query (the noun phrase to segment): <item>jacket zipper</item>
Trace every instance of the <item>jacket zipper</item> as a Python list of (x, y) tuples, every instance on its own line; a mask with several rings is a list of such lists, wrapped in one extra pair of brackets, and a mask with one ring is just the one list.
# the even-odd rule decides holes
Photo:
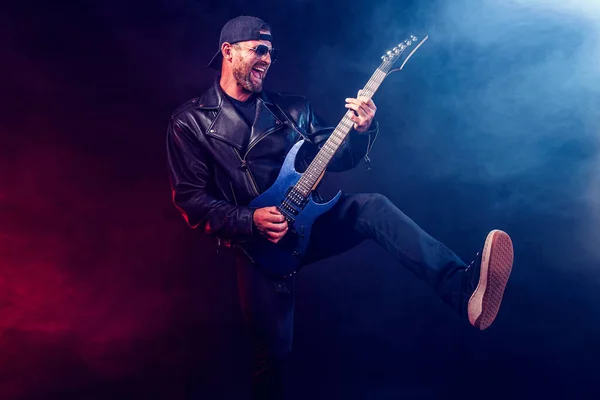
[(267, 136), (271, 134), (279, 129), (283, 127), (283, 125), (278, 125), (280, 126), (276, 127), (270, 131), (267, 131), (254, 141), (251, 146), (249, 146), (244, 155), (244, 159), (246, 158), (249, 153), (252, 149), (254, 147), (263, 139)]
[(251, 150), (263, 139), (270, 134), (282, 128), (283, 128), (283, 123), (276, 128), (266, 132), (254, 141), (251, 146), (249, 146), (244, 155), (244, 157), (241, 156), (238, 150), (234, 148), (237, 155), (240, 160), (242, 169), (246, 174), (249, 178), (255, 191), (255, 195), (258, 196), (260, 193), (258, 187), (254, 178), (248, 166), (247, 165), (246, 158)]
[(236, 154), (240, 160), (242, 169), (246, 174), (248, 176), (257, 197), (260, 194), (256, 183), (252, 174), (247, 165), (246, 160), (242, 158), (238, 150), (234, 148), (234, 150)]
[(277, 117), (268, 107), (263, 107), (269, 112), (270, 112), (273, 117), (278, 125), (270, 131), (268, 130), (256, 140), (255, 141), (251, 146), (249, 146), (245, 153), (245, 154), (243, 159), (244, 161), (248, 154), (254, 146), (260, 142), (263, 138), (272, 133), (284, 127), (284, 125)]
[(229, 181), (234, 201), (235, 204), (238, 205), (238, 203), (235, 193), (233, 186), (233, 185), (232, 181)]

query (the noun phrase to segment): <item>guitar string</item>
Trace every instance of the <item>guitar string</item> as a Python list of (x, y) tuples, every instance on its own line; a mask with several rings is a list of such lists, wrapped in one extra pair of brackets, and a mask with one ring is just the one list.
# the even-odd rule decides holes
[[(303, 196), (307, 196), (314, 184), (323, 171), (314, 171), (317, 165), (321, 168), (328, 163), (338, 149), (347, 134), (341, 132), (340, 125), (349, 131), (353, 126), (354, 122), (348, 117), (350, 109), (344, 116), (324, 146), (329, 154), (326, 157), (321, 151), (315, 159), (316, 164), (312, 163), (306, 170), (307, 174), (304, 174), (296, 185)], [(375, 72), (371, 77), (361, 92), (362, 96), (370, 98), (382, 82), (386, 74), (380, 67)], [(389, 64), (389, 62), (384, 62), (384, 65)], [(334, 144), (332, 147), (330, 143)], [(311, 179), (312, 183), (308, 181)]]
[[(307, 170), (308, 173), (301, 178), (297, 185), (303, 195), (306, 196), (310, 191), (310, 189), (314, 184), (323, 171), (315, 172), (312, 166), (316, 165), (323, 168), (323, 164), (327, 164), (328, 160), (324, 155), (325, 154), (321, 152), (316, 159), (317, 164), (312, 163)], [(334, 131), (331, 137), (324, 146), (329, 153), (328, 156), (330, 160), (344, 140), (339, 136), (344, 136), (347, 134), (340, 134), (340, 126), (350, 130), (354, 123), (348, 117), (349, 111), (340, 122)], [(384, 79), (380, 79), (382, 74), (383, 74), (385, 78), (385, 74), (379, 67), (369, 80), (362, 91), (362, 96), (370, 97), (381, 83)], [(310, 180), (314, 181), (312, 183), (308, 182)], [(334, 146), (330, 146), (332, 142)]]

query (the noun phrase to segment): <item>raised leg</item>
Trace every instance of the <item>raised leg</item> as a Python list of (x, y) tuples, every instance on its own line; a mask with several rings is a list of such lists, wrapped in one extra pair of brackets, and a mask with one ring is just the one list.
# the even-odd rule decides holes
[(431, 285), (439, 297), (458, 312), (465, 313), (461, 309), (463, 278), (467, 265), (454, 253), (443, 244), (428, 234), (384, 196), (379, 194), (345, 194), (331, 211), (320, 218), (314, 226), (312, 238), (306, 258), (306, 264), (339, 254), (355, 246), (366, 239), (374, 240), (417, 276)]

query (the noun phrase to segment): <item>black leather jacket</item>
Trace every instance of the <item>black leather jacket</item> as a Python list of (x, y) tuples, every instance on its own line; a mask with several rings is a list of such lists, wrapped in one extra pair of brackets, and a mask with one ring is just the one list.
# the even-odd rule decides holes
[[(261, 93), (257, 102), (257, 117), (252, 128), (254, 140), (244, 149), (242, 140), (250, 134), (250, 129), (222, 90), (217, 78), (211, 87), (199, 97), (190, 100), (175, 110), (171, 117), (167, 131), (167, 158), (173, 201), (191, 228), (201, 227), (208, 234), (230, 241), (250, 241), (255, 231), (253, 221), (253, 209), (247, 206), (250, 201), (273, 184), (288, 151), (298, 140), (307, 139), (309, 143), (301, 150), (305, 168), (335, 127), (325, 126), (315, 114), (309, 102), (302, 96), (267, 93)], [(370, 150), (378, 133), (378, 124), (375, 120), (370, 131), (361, 134), (352, 130), (345, 143), (338, 151), (328, 170), (340, 172), (355, 167)]]

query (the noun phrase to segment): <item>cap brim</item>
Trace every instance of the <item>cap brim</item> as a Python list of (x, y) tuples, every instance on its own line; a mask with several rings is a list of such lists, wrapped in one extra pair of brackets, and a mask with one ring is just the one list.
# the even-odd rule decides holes
[(220, 70), (221, 66), (222, 58), (222, 54), (220, 50), (216, 52), (216, 53), (211, 60), (207, 66), (207, 67), (212, 68), (219, 70)]

